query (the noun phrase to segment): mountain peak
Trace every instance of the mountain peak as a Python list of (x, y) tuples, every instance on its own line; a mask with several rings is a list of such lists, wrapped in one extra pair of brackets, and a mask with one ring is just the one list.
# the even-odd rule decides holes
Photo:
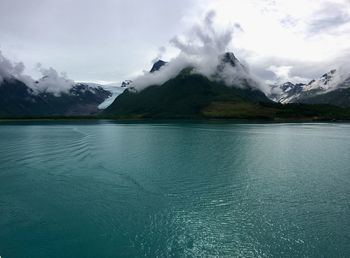
[(227, 65), (230, 67), (238, 69), (238, 70), (246, 73), (248, 72), (246, 68), (236, 57), (233, 52), (227, 52), (218, 56), (219, 60), (218, 71), (221, 72), (224, 70)]
[(125, 88), (127, 88), (132, 82), (132, 80), (126, 80), (122, 82), (120, 87)]
[(154, 63), (151, 70), (150, 69), (150, 73), (153, 73), (159, 70), (160, 70), (160, 68), (166, 64), (168, 63), (162, 60), (158, 60), (158, 61)]
[(328, 82), (332, 79), (334, 74), (335, 74), (336, 70), (334, 69), (329, 72), (325, 74), (321, 77), (321, 79), (325, 85), (329, 83)]
[(219, 56), (220, 61), (225, 64), (231, 64), (234, 68), (239, 62), (239, 61), (235, 56), (233, 52), (227, 52)]
[(334, 82), (334, 79), (337, 71), (336, 69), (332, 69), (332, 70), (322, 75), (321, 78), (320, 78), (316, 80), (314, 79), (307, 84), (307, 87), (304, 88), (304, 91), (316, 90), (319, 91), (325, 91), (330, 90), (336, 86)]

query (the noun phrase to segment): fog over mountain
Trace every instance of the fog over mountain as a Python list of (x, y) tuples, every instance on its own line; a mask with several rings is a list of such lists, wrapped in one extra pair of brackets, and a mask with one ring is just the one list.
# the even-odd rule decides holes
[(68, 93), (74, 84), (73, 80), (69, 79), (65, 73), (59, 74), (53, 67), (47, 68), (43, 67), (41, 64), (37, 64), (37, 70), (40, 72), (41, 76), (38, 80), (36, 80), (30, 76), (24, 73), (25, 66), (22, 62), (14, 63), (4, 56), (0, 50), (0, 84), (5, 79), (16, 79), (24, 83), (29, 87), (32, 88), (34, 93), (48, 92), (58, 96), (62, 93)]
[(243, 65), (235, 56), (233, 53), (228, 54), (230, 50), (230, 45), (238, 26), (230, 26), (220, 30), (215, 25), (216, 11), (209, 11), (200, 22), (196, 24), (185, 33), (174, 37), (170, 41), (173, 47), (179, 49), (179, 54), (168, 62), (164, 64), (155, 71), (151, 70), (151, 72), (145, 71), (144, 74), (134, 79), (130, 86), (137, 90), (141, 90), (149, 86), (162, 84), (178, 75), (184, 68), (193, 68), (192, 72), (203, 75), (212, 80), (219, 80), (224, 81), (227, 86), (244, 87), (244, 80), (251, 80), (249, 85), (268, 93), (269, 91), (268, 87), (254, 75), (250, 73), (247, 65)]
[(63, 116), (95, 115), (101, 111), (97, 107), (112, 95), (111, 91), (103, 89), (100, 85), (91, 83), (77, 83), (67, 77), (65, 73), (60, 74), (53, 68), (44, 68), (41, 64), (37, 64), (37, 69), (41, 75), (40, 79), (35, 79), (24, 73), (25, 65), (21, 62), (13, 63), (0, 52), (0, 116), (9, 117)]

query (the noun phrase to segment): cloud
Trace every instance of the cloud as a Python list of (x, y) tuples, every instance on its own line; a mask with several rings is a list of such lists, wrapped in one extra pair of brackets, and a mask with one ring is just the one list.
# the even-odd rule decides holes
[(185, 68), (194, 65), (189, 62), (189, 61), (184, 55), (180, 54), (177, 58), (175, 58), (168, 63), (162, 67), (161, 66), (160, 70), (153, 73), (149, 73), (148, 71), (145, 71), (144, 74), (134, 79), (130, 86), (134, 88), (139, 91), (149, 86), (158, 85), (160, 85), (173, 78), (177, 75)]
[(280, 21), (280, 22), (282, 26), (282, 27), (287, 28), (293, 28), (297, 26), (298, 22), (298, 20), (297, 19), (292, 17), (291, 15), (287, 15), (287, 16), (282, 18)]
[(244, 32), (244, 30), (241, 25), (242, 24), (236, 23), (234, 25), (235, 29), (237, 29), (239, 31)]
[(321, 9), (314, 13), (313, 17), (308, 25), (307, 29), (309, 34), (313, 35), (314, 34), (322, 33), (326, 33), (332, 30), (337, 29), (341, 26), (346, 24), (350, 22), (350, 15), (348, 11), (343, 4), (327, 3)]
[[(332, 59), (326, 60), (323, 62), (302, 61), (290, 59), (272, 57), (260, 59), (258, 62), (254, 62), (251, 66), (251, 70), (268, 84), (281, 84), (286, 82), (299, 83), (309, 83), (311, 80), (320, 78), (324, 74), (332, 70), (337, 70), (334, 82), (338, 83), (350, 77), (350, 48), (347, 54), (343, 54)], [(266, 64), (272, 64), (267, 67)]]
[(157, 56), (152, 60), (152, 64), (162, 59), (165, 52), (166, 52), (166, 48), (163, 46), (161, 47), (159, 47), (158, 50)]
[(25, 65), (21, 62), (13, 63), (7, 58), (3, 55), (1, 51), (0, 52), (0, 83), (5, 79), (15, 78), (25, 83), (26, 84), (31, 84), (33, 81), (31, 77), (24, 74), (23, 73), (25, 69)]
[[(154, 50), (154, 46), (165, 46), (167, 51), (157, 57), (169, 59), (176, 56), (178, 52), (171, 52), (173, 48), (167, 44), (168, 39), (182, 31), (188, 30), (199, 17), (208, 10), (216, 10), (215, 22), (217, 28), (229, 24), (238, 32), (241, 31), (234, 25), (238, 23), (245, 33), (236, 33), (233, 44), (235, 49), (254, 51), (261, 57), (288, 58), (301, 61), (324, 61), (330, 57), (344, 52), (350, 44), (350, 24), (344, 23), (348, 18), (350, 4), (348, 0), (201, 0), (182, 0), (174, 1), (154, 0), (146, 1), (132, 0), (128, 1), (118, 0), (85, 1), (53, 0), (48, 1), (34, 0), (29, 1), (13, 0), (2, 0), (0, 12), (0, 36), (2, 48), (10, 56), (18, 56), (27, 66), (26, 72), (32, 76), (37, 77), (37, 71), (31, 68), (38, 62), (66, 71), (77, 80), (86, 81), (121, 81), (128, 79), (138, 71), (142, 71), (157, 54)], [(267, 67), (275, 64), (268, 62)], [(242, 56), (240, 52), (236, 51), (238, 56)]]
[(62, 73), (59, 74), (55, 69), (51, 67), (49, 68), (44, 68), (41, 64), (37, 64), (37, 68), (43, 77), (38, 80), (30, 86), (38, 93), (43, 92), (47, 92), (52, 93), (56, 96), (62, 95), (60, 94), (63, 93), (68, 93), (69, 91), (73, 86), (75, 84), (73, 80), (69, 79), (66, 74), (62, 72)]
[(40, 64), (37, 65), (37, 69), (41, 75), (41, 78), (38, 80), (33, 79), (31, 76), (24, 74), (25, 66), (23, 62), (13, 63), (0, 52), (0, 83), (6, 79), (16, 79), (21, 81), (29, 87), (33, 89), (34, 93), (38, 93), (47, 92), (52, 93), (57, 96), (64, 92), (67, 93), (71, 89), (75, 82), (69, 79), (68, 79), (66, 74), (64, 73), (59, 74), (56, 70), (51, 67), (49, 68), (45, 68)]
[(4, 56), (3, 55), (1, 51), (0, 52), (0, 82), (1, 82), (5, 79), (10, 77), (11, 76), (16, 76), (16, 77), (23, 72), (24, 68), (24, 64), (22, 63), (12, 64), (12, 62)]
[(267, 58), (262, 58), (252, 63), (250, 67), (253, 73), (263, 80), (268, 84), (281, 84), (286, 82), (299, 83), (307, 83), (314, 79), (318, 78), (324, 73), (333, 69), (335, 69), (340, 65), (335, 62), (327, 61), (329, 62), (315, 62), (309, 61), (309, 62), (290, 59), (283, 58), (269, 57), (265, 57)]
[(197, 72), (205, 75), (209, 77), (212, 75), (219, 63), (218, 57), (227, 51), (230, 43), (233, 37), (234, 28), (228, 27), (220, 30), (215, 28), (214, 21), (216, 14), (214, 11), (209, 11), (204, 18), (203, 23), (194, 25), (187, 35), (175, 37), (170, 41), (172, 45), (180, 50), (182, 54), (194, 63)]
[(275, 77), (274, 83), (281, 84), (285, 83), (286, 82), (301, 83), (305, 83), (309, 81), (309, 79), (294, 75), (292, 73), (293, 66), (283, 66), (285, 65), (277, 66), (273, 65), (267, 68), (267, 69), (272, 72), (274, 73)]
[[(34, 67), (37, 62), (42, 62), (46, 66), (50, 65), (60, 70), (69, 71), (69, 75), (80, 81), (99, 81), (114, 82), (132, 78), (146, 67), (154, 57), (170, 60), (177, 56), (180, 50), (169, 44), (168, 39), (184, 31), (188, 31), (201, 15), (209, 10), (215, 10), (214, 15), (208, 17), (208, 21), (212, 20), (217, 30), (223, 29), (228, 23), (235, 31), (234, 40), (227, 49), (235, 49), (236, 55), (250, 63), (252, 71), (266, 80), (274, 80), (274, 72), (266, 70), (271, 66), (300, 64), (300, 67), (305, 68), (303, 64), (326, 63), (347, 53), (350, 42), (350, 22), (346, 22), (350, 13), (349, 0), (196, 0), (182, 0), (174, 1), (154, 0), (146, 1), (132, 0), (128, 1), (118, 0), (85, 1), (53, 0), (48, 1), (36, 0), (27, 1), (17, 0), (2, 0), (0, 12), (0, 29), (1, 49), (7, 53), (8, 57), (17, 57), (26, 64), (26, 73), (36, 78), (40, 75)], [(293, 66), (291, 74), (300, 69), (299, 77), (311, 78), (328, 70), (315, 72), (313, 67), (306, 71)], [(248, 51), (254, 52), (254, 57), (248, 59), (243, 54)], [(164, 46), (167, 52), (154, 51), (156, 46)], [(190, 36), (186, 35), (177, 37), (182, 41)], [(291, 61), (286, 64), (279, 60), (287, 60)], [(238, 28), (235, 24), (239, 24), (243, 31)], [(273, 62), (263, 63), (264, 59)]]
[(263, 89), (258, 80), (250, 74), (247, 68), (240, 64), (233, 55), (232, 57), (237, 63), (235, 67), (228, 63), (224, 63), (224, 66), (218, 71), (219, 64), (222, 64), (222, 56), (225, 52), (229, 51), (229, 47), (232, 40), (235, 29), (241, 31), (241, 26), (237, 25), (219, 29), (215, 27), (215, 21), (216, 13), (213, 11), (209, 11), (200, 23), (195, 24), (187, 33), (176, 36), (170, 40), (172, 46), (179, 50), (179, 54), (158, 71), (153, 73), (146, 72), (141, 76), (134, 79), (132, 85), (136, 90), (140, 90), (152, 85), (160, 85), (164, 83), (168, 80), (176, 76), (184, 69), (190, 67), (194, 69), (193, 72), (203, 75), (214, 80), (220, 80), (224, 82), (229, 86), (243, 87), (244, 83), (248, 81), (251, 86)]
[(11, 55), (18, 57), (26, 64), (27, 68), (26, 72), (35, 78), (38, 72), (34, 68), (39, 61), (46, 66), (52, 66), (59, 70), (67, 71), (71, 77), (79, 81), (87, 81), (96, 82), (100, 81), (115, 82), (123, 81), (136, 71), (141, 71), (155, 57), (154, 46), (165, 46), (170, 38), (185, 26), (182, 20), (187, 14), (197, 9), (197, 0), (179, 0), (175, 1), (153, 0), (144, 1), (136, 0), (73, 0), (52, 0), (48, 1), (36, 0), (25, 1), (21, 0), (1, 0), (0, 17), (0, 38), (2, 50)]

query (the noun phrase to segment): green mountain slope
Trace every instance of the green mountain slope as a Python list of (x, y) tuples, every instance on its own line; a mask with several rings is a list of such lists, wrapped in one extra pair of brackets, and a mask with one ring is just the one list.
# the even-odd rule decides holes
[(12, 117), (19, 116), (23, 117), (36, 116), (65, 116), (88, 115), (99, 113), (98, 105), (111, 95), (111, 93), (99, 87), (92, 88), (84, 84), (76, 84), (66, 93), (56, 96), (54, 94), (45, 92), (39, 93), (34, 93), (32, 89), (22, 82), (16, 79), (6, 79), (0, 83), (0, 116), (5, 117)]
[(326, 93), (320, 94), (306, 98), (301, 99), (300, 102), (308, 104), (329, 104), (337, 106), (346, 108), (350, 108), (350, 88), (342, 88)]
[[(179, 75), (160, 86), (151, 86), (139, 92), (132, 92), (132, 90), (127, 90), (122, 94), (105, 110), (104, 114), (117, 117), (130, 118), (180, 118), (203, 117), (218, 117), (233, 116), (232, 109), (240, 108), (242, 112), (236, 117), (247, 116), (265, 116), (264, 112), (256, 112), (260, 102), (272, 102), (260, 91), (247, 88), (243, 89), (236, 87), (228, 87), (222, 83), (212, 81), (201, 75), (193, 74), (185, 70)], [(261, 109), (266, 109), (262, 106)]]

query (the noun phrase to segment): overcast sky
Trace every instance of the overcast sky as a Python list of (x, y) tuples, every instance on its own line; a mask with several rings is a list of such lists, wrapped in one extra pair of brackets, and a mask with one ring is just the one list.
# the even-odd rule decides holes
[(295, 81), (305, 81), (321, 75), (331, 69), (350, 61), (350, 0), (194, 0), (122, 0), (0, 0), (0, 49), (4, 55), (14, 62), (23, 61), (26, 67), (26, 73), (35, 77), (40, 76), (35, 69), (37, 63), (66, 72), (69, 77), (77, 81), (106, 82), (117, 82), (127, 79), (132, 79), (143, 71), (150, 69), (152, 60), (158, 57), (168, 60), (177, 55), (178, 50), (171, 45), (170, 40), (177, 36), (185, 35), (188, 30), (211, 10), (216, 11), (215, 26), (218, 31), (234, 27), (233, 40), (229, 47), (239, 59), (248, 64), (253, 73), (265, 80)]

